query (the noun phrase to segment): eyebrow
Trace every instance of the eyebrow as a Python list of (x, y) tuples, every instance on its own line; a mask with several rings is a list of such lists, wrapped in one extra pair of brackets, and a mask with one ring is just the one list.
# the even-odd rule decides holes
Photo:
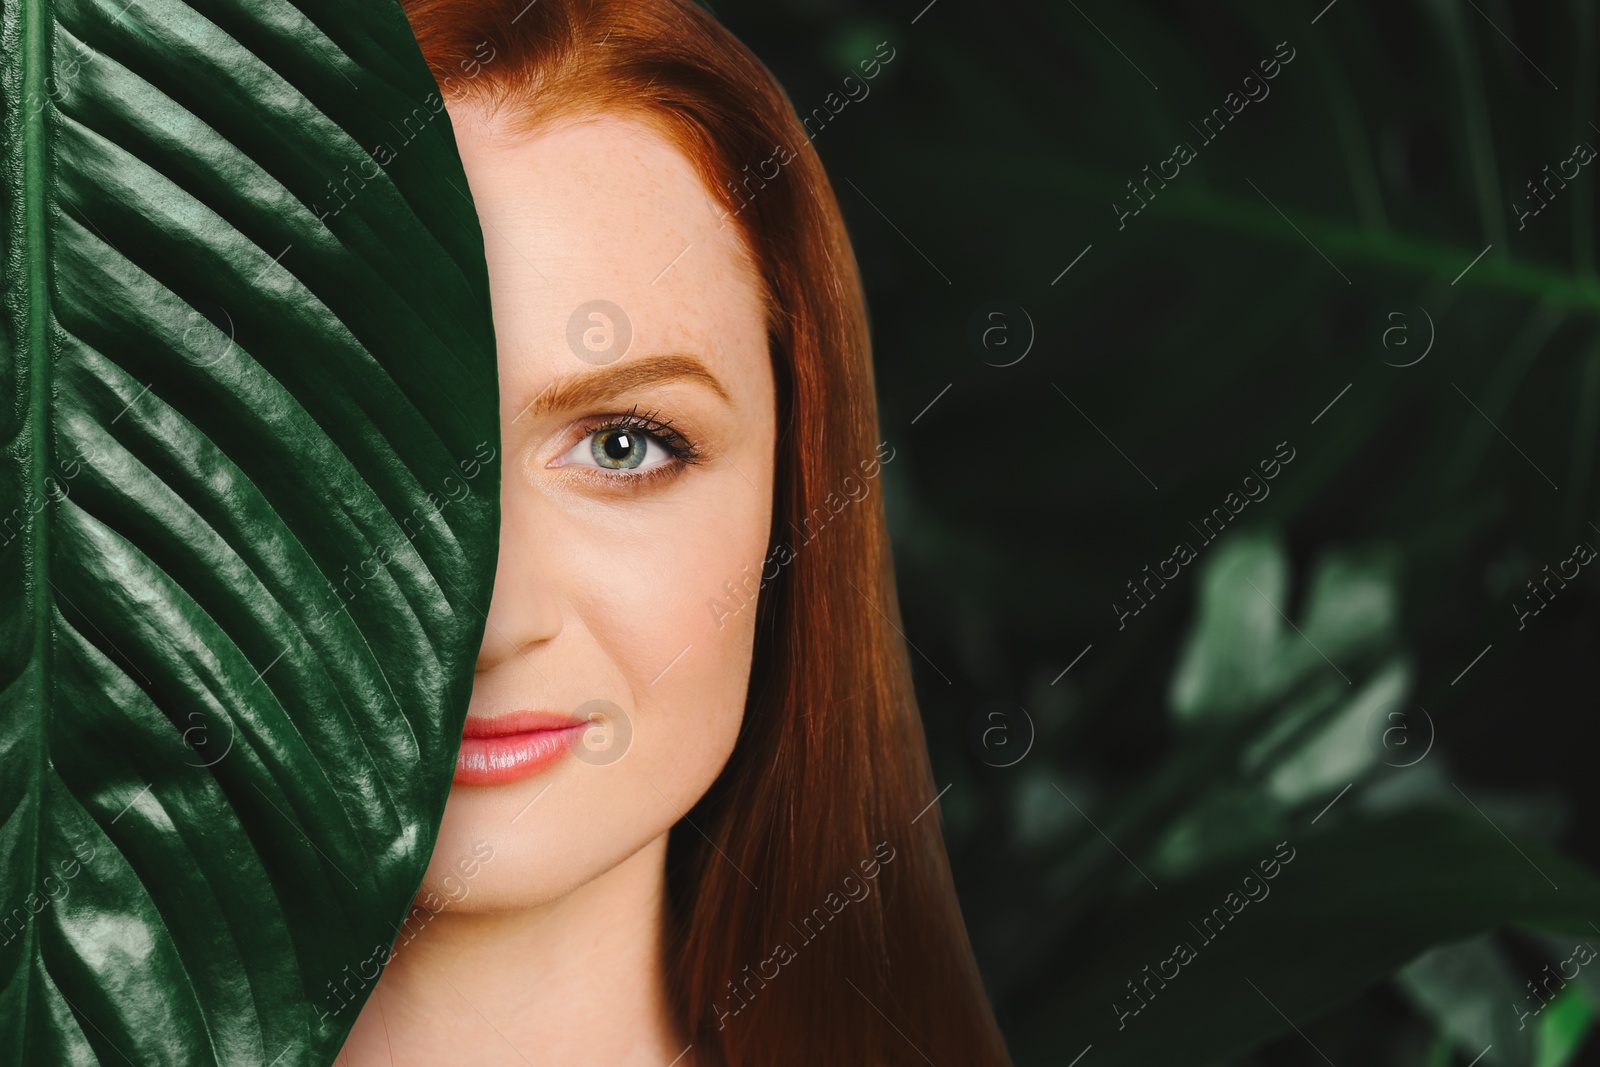
[(732, 404), (731, 396), (720, 380), (699, 360), (690, 355), (674, 353), (635, 360), (618, 366), (557, 379), (531, 400), (512, 421), (513, 424), (531, 413), (537, 418), (563, 411), (595, 405), (653, 385), (679, 381), (696, 382), (708, 388), (725, 403)]

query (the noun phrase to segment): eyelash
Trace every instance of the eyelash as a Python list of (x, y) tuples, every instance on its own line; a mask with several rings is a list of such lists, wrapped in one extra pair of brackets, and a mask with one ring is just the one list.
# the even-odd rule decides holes
[(704, 461), (700, 446), (672, 427), (672, 419), (659, 420), (659, 409), (640, 414), (636, 406), (625, 414), (606, 416), (584, 426), (580, 442), (602, 432), (620, 430), (642, 433), (657, 440), (674, 459), (670, 462), (658, 464), (642, 473), (627, 473), (615, 470), (605, 472), (609, 481), (622, 484), (628, 490), (640, 490), (663, 479), (676, 477), (687, 467)]

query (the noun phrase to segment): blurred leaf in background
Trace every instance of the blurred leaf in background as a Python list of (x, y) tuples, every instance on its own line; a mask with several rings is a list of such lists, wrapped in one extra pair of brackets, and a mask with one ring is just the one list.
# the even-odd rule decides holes
[[(1596, 1054), (1587, 974), (1518, 1030), (1526, 986), (1600, 919), (1595, 795), (1596, 579), (1579, 545), (1600, 546), (1594, 463), (1600, 416), (1600, 280), (1595, 276), (1596, 14), (1589, 0), (1527, 6), (1496, 0), (1175, 3), (718, 0), (714, 11), (774, 69), (805, 116), (883, 42), (896, 54), (862, 96), (812, 132), (845, 211), (869, 291), (885, 434), (905, 457), (885, 479), (908, 637), (951, 683), (916, 661), (945, 829), (974, 943), (1018, 1063), (1415, 1064), (1574, 1064)], [(1298, 857), (1163, 989), (1119, 1032), (1111, 1003), (1136, 1004), (1131, 989), (1281, 841)], [(974, 741), (973, 720), (1002, 701), (1034, 741), (1023, 759)]]

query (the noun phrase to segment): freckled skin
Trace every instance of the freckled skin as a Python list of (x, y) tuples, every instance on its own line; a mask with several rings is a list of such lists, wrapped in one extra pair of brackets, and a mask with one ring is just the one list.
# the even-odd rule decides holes
[[(718, 629), (706, 604), (747, 560), (758, 569), (769, 538), (775, 417), (774, 385), (756, 276), (746, 262), (735, 228), (721, 225), (690, 162), (648, 125), (616, 118), (568, 125), (520, 142), (471, 115), (456, 122), (461, 150), (484, 230), (500, 364), (504, 469), (501, 555), (470, 709), (475, 716), (523, 707), (570, 710), (595, 697), (615, 702), (633, 719), (629, 751), (613, 764), (593, 765), (571, 759), (518, 784), (453, 790), (436, 853), (436, 867), (486, 839), (496, 857), (475, 880), (465, 907), (514, 908), (542, 903), (594, 878), (667, 830), (703, 794), (726, 761), (741, 721), (753, 639), (754, 611), (740, 611)], [(573, 309), (594, 299), (610, 300), (627, 314), (634, 334), (626, 354), (607, 368), (676, 350), (697, 355), (728, 388), (731, 406), (697, 383), (662, 384), (593, 410), (518, 420), (519, 411), (557, 376), (594, 371), (567, 343)], [(658, 409), (715, 457), (639, 494), (600, 483), (612, 475), (598, 468), (546, 467), (587, 439), (568, 426), (586, 416), (625, 413), (637, 403), (642, 413)], [(548, 784), (550, 791), (511, 825), (511, 819)]]
[[(609, 764), (567, 757), (536, 775), (506, 785), (453, 787), (423, 892), (454, 901), (396, 954), (346, 1046), (350, 1063), (388, 1063), (385, 1043), (446, 1055), (454, 1040), (485, 1050), (475, 1062), (523, 1062), (483, 1024), (486, 1017), (524, 1052), (541, 1050), (558, 1063), (644, 1062), (676, 1039), (659, 1010), (660, 961), (629, 946), (658, 937), (667, 832), (711, 785), (731, 753), (743, 715), (755, 626), (754, 605), (716, 619), (707, 600), (728, 600), (723, 583), (760, 570), (770, 536), (776, 399), (758, 279), (739, 240), (689, 161), (647, 122), (601, 115), (527, 135), (467, 104), (450, 113), (484, 234), (499, 358), (503, 471), (500, 558), (469, 713), (483, 717), (518, 709), (573, 711), (591, 699), (611, 701), (632, 720), (627, 752)], [(594, 461), (588, 425), (638, 406), (700, 445), (706, 459), (634, 491)], [(694, 355), (722, 382), (732, 402), (689, 380), (654, 384), (590, 408), (525, 415), (528, 404), (556, 379), (621, 368), (668, 352)], [(633, 338), (623, 357), (599, 368), (569, 347), (568, 322), (580, 304), (609, 300), (628, 316)], [(464, 877), (461, 862), (488, 850), (493, 854)], [(646, 465), (674, 459), (652, 441)], [(436, 973), (449, 975), (458, 992), (436, 984)]]

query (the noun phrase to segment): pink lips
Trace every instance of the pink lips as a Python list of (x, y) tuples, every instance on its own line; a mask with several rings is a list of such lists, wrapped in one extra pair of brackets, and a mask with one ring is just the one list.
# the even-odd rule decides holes
[(583, 720), (576, 721), (568, 714), (551, 711), (517, 711), (489, 718), (468, 716), (453, 781), (462, 785), (498, 785), (520, 780), (538, 773), (567, 755), (591, 723)]

